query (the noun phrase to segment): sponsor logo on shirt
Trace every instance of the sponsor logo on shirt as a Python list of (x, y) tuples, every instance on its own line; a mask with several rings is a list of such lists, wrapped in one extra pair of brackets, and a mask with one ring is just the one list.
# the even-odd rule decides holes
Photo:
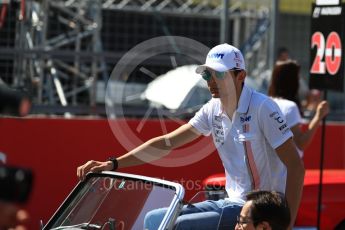
[(284, 124), (283, 125), (279, 127), (280, 132), (281, 131), (288, 126), (287, 125), (286, 123)]
[(213, 127), (217, 129), (222, 129), (222, 126), (217, 124), (213, 124)]
[(282, 133), (283, 134), (287, 133), (290, 129), (282, 116), (279, 112), (276, 111), (274, 112), (269, 115), (270, 117), (270, 118), (274, 119), (277, 123), (281, 124), (283, 124), (279, 126), (279, 129)]
[(214, 116), (213, 124), (212, 125), (214, 129), (213, 130), (214, 141), (217, 143), (222, 144), (223, 144), (225, 139), (224, 137), (224, 133), (222, 123), (222, 117), (220, 116)]
[(220, 130), (216, 129), (215, 132), (216, 135), (219, 136), (224, 136), (224, 133), (222, 129)]
[(274, 112), (269, 115), (270, 117), (271, 118), (272, 118), (276, 121), (281, 124), (282, 122), (283, 124), (284, 120), (281, 116), (280, 113), (276, 112)]
[(220, 116), (216, 116), (215, 114), (214, 120), (218, 122), (221, 122), (222, 121), (222, 117)]
[(241, 123), (248, 122), (251, 120), (251, 116), (250, 115), (248, 116), (240, 117), (240, 121)]

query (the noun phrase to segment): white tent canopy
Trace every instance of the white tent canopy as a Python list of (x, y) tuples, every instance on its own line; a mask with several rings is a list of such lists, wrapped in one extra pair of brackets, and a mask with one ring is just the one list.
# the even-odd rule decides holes
[(206, 81), (204, 81), (200, 75), (195, 73), (196, 65), (188, 65), (186, 66), (182, 66), (170, 71), (165, 74), (158, 77), (149, 84), (146, 89), (142, 96), (146, 99), (150, 101), (151, 105), (157, 107), (161, 107), (163, 106), (169, 109), (178, 109), (201, 106), (211, 98), (211, 96), (208, 90)]

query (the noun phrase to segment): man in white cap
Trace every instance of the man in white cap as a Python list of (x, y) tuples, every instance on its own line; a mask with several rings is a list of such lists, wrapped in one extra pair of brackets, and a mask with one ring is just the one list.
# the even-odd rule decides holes
[[(303, 183), (304, 173), (303, 163), (299, 157), (294, 143), (292, 139), (292, 133), (287, 125), (286, 121), (279, 108), (270, 98), (247, 87), (244, 82), (246, 76), (245, 63), (242, 54), (237, 48), (227, 44), (221, 44), (211, 49), (208, 54), (204, 65), (199, 66), (196, 70), (207, 82), (210, 91), (212, 95), (212, 99), (200, 109), (190, 121), (172, 132), (152, 139), (124, 155), (104, 162), (96, 161), (90, 161), (77, 168), (77, 174), (80, 179), (84, 178), (87, 172), (92, 171), (112, 170), (147, 163), (140, 160), (142, 154), (152, 153), (154, 159), (158, 159), (166, 155), (170, 151), (194, 140), (201, 135), (212, 136), (225, 169), (226, 179), (226, 189), (229, 197), (223, 200), (202, 202), (189, 206), (185, 206), (177, 220), (176, 229), (234, 229), (236, 222), (236, 218), (245, 202), (246, 194), (253, 190), (265, 190), (282, 192), (286, 195), (291, 213), (291, 227), (294, 222), (300, 201)], [(164, 214), (164, 210), (154, 210), (145, 217), (145, 229), (157, 229)]]

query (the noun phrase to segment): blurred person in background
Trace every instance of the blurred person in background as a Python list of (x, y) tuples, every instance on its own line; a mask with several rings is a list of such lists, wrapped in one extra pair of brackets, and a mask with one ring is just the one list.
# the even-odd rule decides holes
[(282, 47), (278, 48), (276, 61), (278, 62), (281, 61), (286, 61), (290, 59), (290, 57), (289, 50), (285, 47)]
[(13, 89), (9, 87), (0, 79), (0, 114), (3, 115), (7, 115), (18, 116), (22, 117), (28, 115), (30, 111), (31, 105), (31, 101), (29, 95), (23, 91)]
[(288, 229), (291, 218), (287, 201), (284, 195), (280, 193), (273, 191), (253, 191), (246, 195), (247, 200), (243, 207), (239, 216), (238, 215), (237, 224), (234, 230), (241, 230), (239, 229), (248, 230), (260, 229), (269, 230), (284, 230)]
[(28, 212), (18, 207), (14, 204), (9, 202), (1, 201), (0, 199), (0, 230), (10, 229), (19, 230), (25, 230), (24, 224), (28, 221)]
[(322, 100), (323, 96), (321, 91), (317, 89), (313, 89), (308, 92), (308, 93), (305, 100), (304, 99), (301, 103), (303, 115), (305, 117), (310, 118), (315, 115), (316, 110), (317, 112), (317, 107)]
[[(0, 79), (0, 115), (6, 115), (23, 117), (29, 114), (31, 106), (31, 101), (29, 96), (24, 92), (19, 90), (15, 90), (9, 87)], [(19, 230), (25, 230), (24, 224), (27, 222), (29, 216), (27, 212), (16, 205), (15, 202), (8, 201), (0, 196), (0, 230), (10, 229)], [(9, 174), (4, 173), (0, 179), (0, 185), (6, 184), (4, 186), (0, 186), (1, 190), (0, 194), (2, 195), (8, 193), (7, 190), (13, 185), (14, 181), (11, 180), (13, 183), (7, 182), (8, 178), (3, 176)], [(0, 161), (0, 169), (3, 170), (9, 169), (8, 168), (3, 161)]]
[(300, 157), (303, 157), (303, 151), (311, 141), (318, 127), (320, 122), (329, 112), (329, 106), (327, 101), (322, 101), (317, 104), (315, 114), (309, 123), (306, 131), (302, 130), (301, 104), (298, 96), (300, 72), (300, 66), (296, 61), (292, 60), (283, 61), (277, 62), (273, 70), (269, 87), (268, 94), (278, 105), (285, 116), (287, 121), (287, 123), (294, 135), (293, 138), (297, 146)]
[[(275, 64), (279, 64), (280, 62), (284, 62), (292, 59), (290, 55), (290, 52), (288, 48), (286, 47), (279, 47), (277, 51), (277, 56)], [(299, 85), (298, 94), (299, 98), (305, 98), (307, 97), (309, 93), (309, 89), (308, 85), (306, 81), (303, 77), (299, 77)], [(267, 85), (269, 85), (270, 79), (271, 79), (272, 71), (269, 72), (269, 73)], [(301, 103), (305, 103), (304, 99)]]

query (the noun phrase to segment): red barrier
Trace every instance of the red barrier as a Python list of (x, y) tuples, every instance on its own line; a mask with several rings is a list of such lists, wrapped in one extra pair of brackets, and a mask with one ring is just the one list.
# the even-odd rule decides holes
[[(326, 126), (325, 146), (324, 168), (333, 169), (345, 169), (345, 123), (338, 123), (328, 122)], [(305, 168), (310, 169), (318, 169), (320, 164), (321, 132), (321, 125), (311, 143), (306, 149), (304, 154), (304, 158)]]
[[(46, 223), (62, 201), (77, 183), (76, 168), (90, 159), (99, 160), (104, 160), (110, 155), (120, 156), (126, 151), (113, 134), (106, 119), (62, 119), (46, 118), (42, 119), (34, 118), (19, 119), (3, 118), (0, 122), (0, 152), (6, 154), (8, 164), (17, 166), (28, 167), (34, 170), (35, 176), (34, 186), (30, 199), (24, 207), (29, 211), (31, 218), (29, 229), (39, 229), (39, 219)], [(198, 190), (202, 189), (202, 180), (208, 176), (223, 171), (218, 155), (214, 153), (195, 163), (186, 166), (176, 167), (161, 167), (153, 165), (146, 165), (129, 168), (120, 171), (143, 175), (157, 177), (181, 183), (186, 189), (186, 199), (190, 198)], [(327, 126), (325, 168), (345, 168), (345, 137), (345, 125), (331, 124)], [(317, 168), (319, 160), (320, 136), (320, 129), (305, 154), (305, 164), (307, 168)], [(140, 139), (144, 141), (163, 133), (161, 121), (152, 119), (146, 121), (145, 125), (140, 132)], [(174, 121), (166, 120), (164, 124), (168, 132), (173, 130), (180, 125)], [(140, 124), (140, 120), (126, 120), (128, 126), (132, 129), (137, 129)], [(176, 151), (176, 154), (188, 154), (187, 152), (183, 153)]]

